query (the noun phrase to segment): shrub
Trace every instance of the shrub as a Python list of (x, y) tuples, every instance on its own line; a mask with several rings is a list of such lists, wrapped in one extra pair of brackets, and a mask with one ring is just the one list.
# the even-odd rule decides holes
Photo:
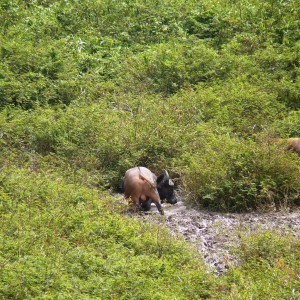
[(247, 299), (251, 298), (256, 299), (296, 299), (300, 297), (299, 290), (299, 266), (298, 262), (300, 253), (299, 241), (296, 238), (289, 235), (283, 235), (278, 232), (272, 231), (265, 231), (254, 235), (242, 237), (241, 245), (237, 249), (237, 253), (240, 259), (239, 266), (235, 267), (223, 278), (224, 280), (222, 287), (226, 286), (228, 292), (227, 296), (222, 295), (222, 299)]
[(278, 134), (284, 138), (289, 137), (299, 137), (300, 135), (300, 131), (299, 116), (300, 112), (298, 111), (291, 111), (286, 117), (280, 120), (276, 120), (273, 127), (274, 129), (277, 133)]
[(254, 209), (270, 209), (275, 207), (288, 206), (297, 204), (299, 195), (299, 180), (300, 172), (297, 155), (284, 152), (275, 145), (271, 145), (267, 142), (255, 142), (248, 140), (234, 139), (229, 136), (210, 134), (201, 139), (198, 143), (202, 143), (202, 147), (198, 147), (198, 151), (192, 154), (183, 156), (186, 166), (183, 179), (184, 188), (189, 194), (189, 201), (194, 204), (219, 210), (230, 211), (242, 211)]
[[(226, 75), (226, 69), (220, 63), (219, 57), (216, 51), (203, 42), (196, 39), (187, 39), (180, 41), (172, 41), (152, 46), (146, 51), (132, 57), (124, 61), (124, 73), (123, 77), (126, 82), (131, 82), (136, 86), (138, 91), (146, 91), (168, 95), (174, 93), (183, 87), (193, 85), (199, 82), (206, 82)], [(124, 87), (126, 87), (124, 82)]]
[[(182, 241), (172, 238), (162, 224), (146, 222), (138, 218), (129, 218), (120, 214), (120, 208), (125, 209), (118, 200), (106, 194), (99, 195), (96, 190), (83, 187), (79, 184), (69, 184), (58, 174), (48, 172), (36, 173), (26, 168), (9, 167), (0, 169), (0, 205), (1, 223), (0, 234), (3, 238), (1, 249), (0, 292), (2, 297), (19, 299), (64, 297), (68, 299), (99, 297), (103, 299), (120, 298), (129, 299), (165, 299), (176, 298), (180, 299), (209, 297), (211, 282), (198, 255), (192, 253)], [(175, 284), (178, 280), (182, 284)]]

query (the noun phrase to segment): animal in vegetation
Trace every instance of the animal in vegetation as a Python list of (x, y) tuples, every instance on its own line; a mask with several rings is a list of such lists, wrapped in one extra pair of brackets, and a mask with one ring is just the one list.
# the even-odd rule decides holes
[(286, 150), (290, 151), (289, 150), (296, 152), (299, 156), (300, 154), (300, 138), (288, 138), (287, 141), (288, 145), (286, 149)]
[(286, 150), (284, 151), (291, 151), (296, 152), (300, 157), (300, 138), (288, 138), (284, 139), (278, 138), (279, 139), (274, 139), (271, 141), (276, 142), (286, 145), (284, 149)]
[(148, 169), (144, 167), (135, 167), (126, 171), (124, 179), (124, 188), (125, 198), (131, 198), (136, 210), (140, 210), (141, 208), (145, 211), (150, 210), (152, 201), (155, 204), (159, 212), (163, 215), (165, 214), (161, 205), (161, 200), (166, 199), (168, 203), (174, 204), (178, 202), (177, 201), (174, 191), (174, 183), (170, 178), (168, 173), (165, 169), (162, 174), (158, 177)]

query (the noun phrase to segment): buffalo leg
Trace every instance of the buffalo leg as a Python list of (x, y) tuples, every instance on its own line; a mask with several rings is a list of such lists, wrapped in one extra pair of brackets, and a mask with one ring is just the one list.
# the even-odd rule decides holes
[(164, 212), (162, 207), (160, 201), (156, 201), (155, 204), (157, 208), (161, 215), (164, 215)]
[(149, 195), (152, 200), (155, 204), (157, 208), (161, 215), (164, 215), (164, 212), (162, 207), (161, 204), (160, 198), (157, 190), (154, 190), (152, 194), (151, 192), (151, 195)]
[(141, 204), (142, 209), (145, 211), (150, 211), (151, 207), (152, 199), (150, 198), (149, 197), (146, 201)]
[(129, 205), (131, 208), (133, 212), (137, 212), (141, 210), (141, 206), (140, 203), (139, 198), (131, 197), (128, 198), (129, 202)]

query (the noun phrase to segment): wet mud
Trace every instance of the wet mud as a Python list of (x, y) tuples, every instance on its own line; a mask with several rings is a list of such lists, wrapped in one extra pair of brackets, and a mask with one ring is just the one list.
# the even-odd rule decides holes
[[(236, 213), (216, 213), (204, 211), (199, 211), (185, 206), (184, 202), (180, 201), (175, 205), (163, 204), (166, 217), (166, 224), (170, 229), (174, 235), (177, 234), (181, 235), (185, 240), (202, 253), (205, 261), (218, 275), (224, 272), (232, 265), (236, 263), (236, 258), (232, 255), (230, 250), (233, 246), (237, 246), (240, 242), (240, 237), (245, 234), (251, 234), (263, 230), (277, 230), (282, 234), (286, 234), (290, 233), (299, 236), (300, 232), (300, 211), (288, 212), (249, 213), (238, 214)], [(151, 209), (151, 213), (158, 211), (154, 205)]]

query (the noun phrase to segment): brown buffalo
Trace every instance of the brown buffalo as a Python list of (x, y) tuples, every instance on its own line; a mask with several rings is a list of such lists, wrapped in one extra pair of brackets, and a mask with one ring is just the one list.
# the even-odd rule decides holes
[(293, 151), (297, 153), (299, 156), (300, 154), (300, 138), (288, 138), (287, 141), (288, 145), (286, 149), (287, 150)]
[(136, 209), (150, 210), (151, 202), (155, 202), (154, 203), (159, 211), (163, 216), (164, 212), (161, 205), (161, 200), (166, 199), (169, 203), (173, 204), (177, 203), (174, 191), (174, 183), (171, 181), (167, 171), (164, 170), (163, 174), (158, 177), (148, 169), (144, 167), (135, 167), (126, 171), (124, 179), (124, 188), (125, 198), (131, 198)]
[(285, 145), (285, 148), (283, 148), (287, 151), (292, 151), (296, 153), (300, 156), (300, 138), (287, 138), (285, 139), (281, 138), (277, 138), (270, 141), (278, 143)]

